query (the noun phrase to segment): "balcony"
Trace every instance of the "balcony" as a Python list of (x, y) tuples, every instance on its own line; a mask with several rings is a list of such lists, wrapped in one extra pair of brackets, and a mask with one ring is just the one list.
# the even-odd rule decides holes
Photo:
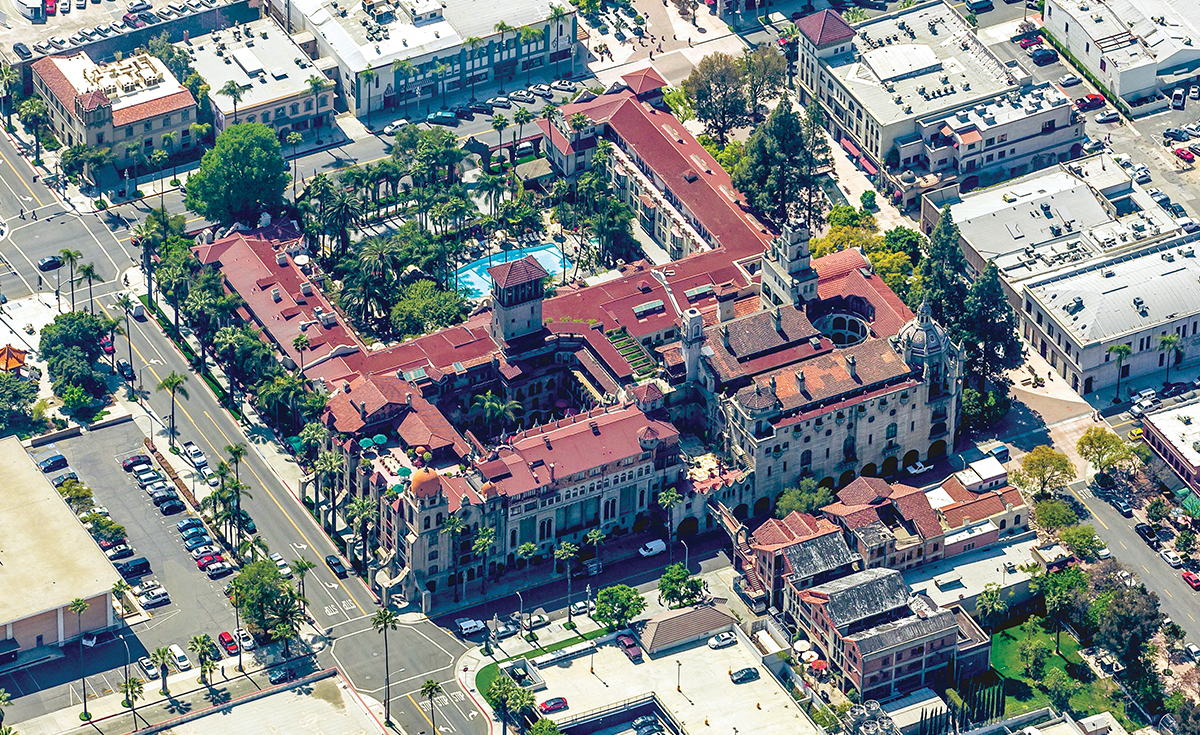
[(837, 464), (837, 469), (844, 470), (854, 468), (858, 463), (858, 459), (856, 455), (852, 455), (845, 458)]
[(885, 456), (890, 456), (898, 454), (902, 448), (899, 444), (893, 443), (885, 446), (881, 453)]

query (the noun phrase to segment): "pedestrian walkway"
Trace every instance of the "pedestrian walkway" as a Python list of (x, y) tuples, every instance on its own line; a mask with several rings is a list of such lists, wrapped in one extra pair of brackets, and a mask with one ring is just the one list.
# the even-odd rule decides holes
[(841, 189), (850, 205), (857, 208), (861, 206), (861, 195), (868, 190), (876, 193), (875, 208), (872, 212), (881, 233), (900, 225), (916, 230), (917, 222), (903, 214), (890, 202), (885, 194), (876, 191), (874, 184), (866, 172), (859, 168), (827, 130), (823, 130), (833, 163), (833, 171), (835, 182)]

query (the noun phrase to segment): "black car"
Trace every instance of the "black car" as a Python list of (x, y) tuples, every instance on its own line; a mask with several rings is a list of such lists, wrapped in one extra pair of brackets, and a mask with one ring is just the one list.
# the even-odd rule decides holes
[(465, 119), (469, 120), (474, 118), (474, 112), (469, 105), (461, 105), (453, 108), (453, 112), (456, 117), (460, 119)]
[(1134, 528), (1135, 532), (1148, 544), (1158, 541), (1154, 530), (1149, 524), (1143, 523), (1137, 523)]
[(161, 22), (161, 18), (153, 12), (146, 11), (146, 12), (138, 12), (138, 18), (148, 24), (153, 24)]
[[(1175, 218), (1180, 218), (1188, 216), (1186, 211), (1178, 202), (1171, 202), (1166, 207), (1172, 214)], [(1162, 395), (1166, 395), (1165, 390)]]
[(653, 715), (646, 715), (636, 718), (631, 724), (632, 728), (639, 731), (653, 725), (657, 725), (659, 721), (657, 717)]
[[(1165, 398), (1178, 396), (1190, 390), (1191, 386), (1186, 383), (1174, 383), (1161, 390), (1158, 395)], [(1178, 203), (1172, 203), (1172, 207), (1179, 207)], [(1184, 215), (1176, 215), (1179, 216), (1186, 216)]]
[(295, 670), (289, 667), (290, 668), (277, 668), (270, 671), (268, 677), (271, 684), (278, 684), (295, 679)]
[(1171, 140), (1183, 142), (1189, 140), (1191, 136), (1185, 131), (1179, 128), (1169, 127), (1163, 131), (1163, 136), (1165, 140)]
[(22, 42), (18, 42), (13, 45), (14, 52), (22, 59), (28, 59), (32, 57), (32, 52), (28, 46)]
[(494, 110), (493, 106), (484, 101), (477, 101), (470, 104), (469, 108), (472, 112), (490, 115)]
[(130, 363), (124, 360), (120, 360), (117, 364), (117, 372), (124, 380), (132, 382), (135, 378), (135, 373)]
[(348, 576), (348, 571), (345, 565), (338, 556), (332, 554), (325, 557), (325, 561), (327, 565), (335, 574), (338, 578), (344, 578)]
[(160, 512), (163, 516), (167, 516), (179, 513), (184, 511), (185, 507), (183, 503), (177, 499), (172, 499), (165, 502), (159, 507)]
[(37, 266), (38, 270), (42, 272), (46, 272), (55, 270), (61, 267), (63, 263), (62, 258), (54, 254), (43, 258), (38, 261)]
[(68, 464), (67, 460), (61, 453), (55, 453), (46, 457), (38, 462), (39, 469), (44, 473), (48, 473), (65, 468)]
[(755, 667), (748, 667), (733, 672), (730, 676), (733, 683), (738, 684), (760, 679), (760, 673)]
[(152, 495), (151, 497), (153, 504), (161, 508), (165, 504), (172, 501), (178, 502), (178, 493), (174, 490), (167, 488)]
[(1036, 65), (1043, 66), (1057, 61), (1059, 57), (1057, 52), (1051, 49), (1043, 48), (1038, 48), (1031, 53), (1031, 59)]

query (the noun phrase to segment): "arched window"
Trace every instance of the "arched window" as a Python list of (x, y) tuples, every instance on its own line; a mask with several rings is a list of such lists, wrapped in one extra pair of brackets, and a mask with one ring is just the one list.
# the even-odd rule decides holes
[(812, 450), (804, 450), (801, 455), (800, 464), (802, 467), (806, 466), (810, 466), (812, 463)]
[(443, 514), (439, 512), (436, 516), (436, 525), (440, 527), (442, 525), (443, 521)]
[(896, 423), (892, 423), (887, 426), (886, 432), (886, 438), (889, 440), (893, 440), (897, 437), (898, 431), (898, 427)]
[(429, 552), (427, 561), (433, 561), (438, 559), (439, 555), (439, 549), (434, 549)]
[(436, 575), (438, 572), (439, 567), (436, 564), (429, 567), (428, 575)]
[(843, 444), (843, 453), (845, 460), (849, 461), (851, 459), (855, 456), (856, 443), (853, 435), (846, 438)]
[(430, 530), (431, 520), (429, 516), (425, 516), (423, 523), (423, 530)]

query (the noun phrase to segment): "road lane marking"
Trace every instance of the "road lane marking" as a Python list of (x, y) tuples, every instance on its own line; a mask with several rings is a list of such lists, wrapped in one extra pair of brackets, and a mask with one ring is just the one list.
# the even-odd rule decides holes
[(1076, 490), (1072, 490), (1072, 492), (1088, 511), (1095, 520), (1101, 524), (1106, 531), (1111, 529), (1096, 514)]
[(35, 201), (41, 206), (44, 204), (20, 174), (8, 158), (0, 151), (0, 157), (4, 160), (17, 176), (17, 177), (26, 188)]
[(422, 708), (413, 697), (411, 693), (404, 695), (409, 698), (425, 720), (429, 723), (430, 727), (434, 729), (436, 735), (436, 728), (432, 721)]

